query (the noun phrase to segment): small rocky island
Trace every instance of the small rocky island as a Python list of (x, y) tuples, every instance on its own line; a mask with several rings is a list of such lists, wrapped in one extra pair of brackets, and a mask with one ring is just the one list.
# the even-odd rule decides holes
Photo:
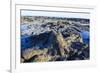
[(89, 19), (75, 18), (69, 18), (55, 17), (37, 16), (21, 16), (21, 36), (21, 63), (41, 62), (59, 61), (65, 61), (82, 60), (88, 60), (90, 58), (89, 54), (89, 42), (90, 38), (89, 31), (90, 26), (89, 25), (90, 21)]

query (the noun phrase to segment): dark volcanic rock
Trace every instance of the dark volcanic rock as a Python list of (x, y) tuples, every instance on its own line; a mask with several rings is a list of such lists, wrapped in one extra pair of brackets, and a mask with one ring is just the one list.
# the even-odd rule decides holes
[(71, 45), (71, 47), (75, 49), (80, 50), (83, 48), (84, 44), (80, 42), (73, 42)]
[[(84, 60), (89, 59), (90, 55), (89, 50), (89, 25), (88, 21), (86, 21), (86, 25), (84, 25), (85, 21), (83, 22), (79, 21), (78, 19), (74, 20), (75, 19), (66, 20), (66, 18), (54, 18), (54, 20), (51, 19), (51, 16), (50, 18), (48, 17), (31, 17), (33, 21), (21, 24), (21, 62), (35, 62), (52, 61), (58, 61), (75, 60)], [(50, 20), (47, 20), (48, 19)]]
[(71, 49), (73, 49), (69, 54), (69, 58), (68, 56), (67, 60), (82, 60), (89, 59), (89, 49), (88, 45), (80, 42), (73, 42), (71, 46), (70, 45)]

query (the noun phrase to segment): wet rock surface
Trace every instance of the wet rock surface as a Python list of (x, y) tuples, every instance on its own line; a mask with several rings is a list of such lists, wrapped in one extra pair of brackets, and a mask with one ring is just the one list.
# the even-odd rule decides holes
[[(89, 23), (88, 19), (83, 19), (79, 19), (80, 21), (72, 19), (62, 18), (44, 17), (31, 17), (31, 19), (27, 15), (28, 20), (27, 20), (23, 19), (26, 17), (22, 17), (21, 28), (21, 61), (22, 63), (33, 62), (40, 62), (57, 61), (62, 61), (79, 60), (88, 60), (90, 56), (88, 55), (90, 54), (89, 49)], [(83, 22), (81, 22), (81, 20), (85, 21)], [(30, 22), (29, 20), (30, 19)], [(26, 22), (28, 23), (25, 23)]]

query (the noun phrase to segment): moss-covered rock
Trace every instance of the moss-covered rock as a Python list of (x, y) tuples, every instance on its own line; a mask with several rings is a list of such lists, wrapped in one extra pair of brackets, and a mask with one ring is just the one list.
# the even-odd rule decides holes
[(46, 54), (47, 55), (39, 55), (32, 61), (35, 62), (47, 62), (51, 60), (51, 56), (50, 56)]
[(32, 49), (34, 48), (30, 49), (27, 49), (22, 52), (22, 57), (26, 60), (27, 60), (36, 55), (45, 54), (47, 53), (48, 49), (41, 49), (43, 50), (37, 49)]

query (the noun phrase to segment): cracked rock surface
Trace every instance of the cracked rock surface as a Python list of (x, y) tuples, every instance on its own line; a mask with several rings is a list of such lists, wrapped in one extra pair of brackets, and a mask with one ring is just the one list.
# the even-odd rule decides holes
[(34, 16), (22, 16), (21, 19), (21, 63), (34, 62), (40, 62), (57, 61), (62, 61), (79, 60), (85, 60), (89, 59), (90, 56), (89, 55), (90, 51), (89, 46), (89, 19), (70, 18), (62, 18), (52, 17)]

